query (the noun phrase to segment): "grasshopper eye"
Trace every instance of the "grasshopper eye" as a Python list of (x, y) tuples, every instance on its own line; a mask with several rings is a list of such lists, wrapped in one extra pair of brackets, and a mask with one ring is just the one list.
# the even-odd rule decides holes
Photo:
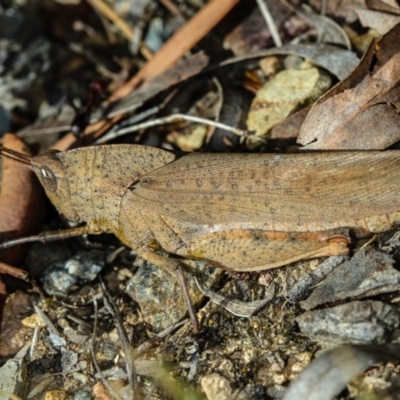
[(48, 190), (54, 193), (57, 189), (57, 179), (53, 172), (52, 173), (51, 169), (45, 166), (40, 167), (40, 174), (42, 179), (42, 183), (44, 187)]

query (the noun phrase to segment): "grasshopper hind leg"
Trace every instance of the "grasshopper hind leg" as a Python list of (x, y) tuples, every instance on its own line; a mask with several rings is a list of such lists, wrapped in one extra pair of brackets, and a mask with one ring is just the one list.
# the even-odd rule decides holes
[(271, 232), (259, 230), (230, 230), (208, 233), (190, 242), (185, 250), (187, 256), (208, 260), (214, 264), (226, 269), (237, 271), (258, 271), (283, 266), (303, 259), (327, 256), (348, 254), (349, 235), (344, 230), (338, 230), (319, 232)]

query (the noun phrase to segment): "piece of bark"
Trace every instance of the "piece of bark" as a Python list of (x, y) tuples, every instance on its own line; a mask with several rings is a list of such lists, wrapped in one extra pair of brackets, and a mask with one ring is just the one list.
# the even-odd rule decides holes
[(299, 325), (301, 332), (312, 340), (317, 342), (323, 346), (335, 344), (365, 344), (380, 343), (385, 339), (389, 338), (400, 325), (400, 313), (397, 307), (377, 301), (368, 300), (366, 301), (356, 301), (327, 309), (312, 311), (308, 311), (296, 318), (296, 321)]
[(318, 265), (318, 267), (314, 269), (309, 273), (297, 279), (294, 285), (288, 289), (288, 291), (285, 295), (286, 299), (292, 304), (296, 304), (297, 303), (306, 297), (310, 289), (321, 283), (324, 279), (344, 262), (350, 258), (347, 256), (331, 256)]
[(345, 262), (334, 270), (321, 284), (317, 286), (311, 295), (304, 301), (300, 303), (301, 307), (306, 310), (312, 309), (320, 305), (341, 300), (348, 298), (358, 298), (371, 297), (380, 294), (394, 292), (400, 290), (400, 272), (393, 268), (394, 260), (388, 254), (374, 250), (372, 247), (366, 247), (355, 254), (353, 258)]

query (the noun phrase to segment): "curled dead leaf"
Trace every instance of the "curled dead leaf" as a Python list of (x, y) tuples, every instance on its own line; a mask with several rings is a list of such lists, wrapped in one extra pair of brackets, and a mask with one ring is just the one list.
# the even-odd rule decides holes
[(400, 47), (398, 39), (400, 32), (399, 24), (378, 42), (373, 42), (357, 68), (349, 77), (330, 90), (314, 104), (303, 125), (297, 142), (303, 145), (305, 150), (380, 150), (388, 147), (400, 140), (400, 132), (398, 128), (400, 121), (400, 90), (398, 86), (400, 79)]
[[(35, 232), (44, 215), (43, 211), (44, 199), (43, 190), (37, 181), (33, 173), (23, 165), (14, 162), (5, 158), (2, 165), (2, 177), (0, 199), (0, 241), (29, 235)], [(12, 265), (18, 265), (22, 260), (24, 253), (19, 246), (18, 247), (0, 252), (0, 260)], [(13, 150), (29, 155), (29, 151), (25, 145), (17, 136), (10, 134), (5, 134), (3, 142), (4, 146)]]
[(400, 347), (397, 343), (387, 345), (350, 345), (339, 347), (325, 353), (316, 359), (301, 373), (296, 381), (290, 386), (283, 399), (286, 400), (298, 399), (309, 400), (330, 400), (344, 389), (345, 385), (368, 368), (375, 364), (380, 362), (397, 361), (400, 359)]

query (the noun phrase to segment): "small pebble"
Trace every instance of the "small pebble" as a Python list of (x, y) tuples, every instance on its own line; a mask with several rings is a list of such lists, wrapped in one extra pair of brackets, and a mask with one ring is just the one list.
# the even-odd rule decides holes
[(47, 391), (45, 394), (44, 399), (47, 400), (64, 400), (67, 398), (67, 394), (65, 391), (61, 390), (54, 390), (50, 391)]
[(74, 394), (73, 400), (91, 400), (92, 398), (91, 394), (89, 392), (85, 391), (81, 391)]

